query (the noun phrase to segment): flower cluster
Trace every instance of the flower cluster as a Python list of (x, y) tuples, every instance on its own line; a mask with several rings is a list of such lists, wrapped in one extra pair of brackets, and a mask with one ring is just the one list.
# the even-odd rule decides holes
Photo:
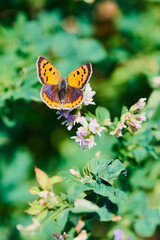
[(112, 135), (116, 134), (118, 138), (122, 136), (122, 130), (128, 127), (129, 127), (133, 134), (134, 133), (140, 128), (141, 128), (141, 123), (144, 121), (146, 121), (146, 118), (145, 113), (134, 114), (144, 108), (145, 104), (146, 98), (141, 98), (137, 103), (132, 106), (131, 107), (128, 112), (127, 112), (121, 116), (120, 122), (118, 123), (117, 128), (113, 131), (109, 133)]
[(105, 129), (105, 127), (101, 127), (98, 123), (96, 119), (90, 118), (89, 120), (89, 124), (87, 121), (85, 118), (86, 117), (79, 117), (79, 122), (82, 126), (79, 127), (76, 132), (76, 136), (71, 137), (73, 140), (74, 138), (76, 142), (80, 144), (79, 145), (83, 147), (84, 150), (86, 150), (87, 145), (89, 149), (96, 145), (95, 141), (94, 140), (94, 135), (97, 134), (100, 136), (101, 136), (101, 132)]
[[(79, 126), (76, 132), (76, 136), (71, 137), (71, 139), (75, 139), (76, 142), (79, 143), (79, 146), (82, 146), (83, 149), (86, 150), (87, 145), (89, 149), (96, 145), (95, 141), (94, 140), (94, 135), (97, 134), (100, 136), (101, 136), (101, 132), (106, 128), (100, 126), (96, 119), (92, 118), (89, 119), (89, 123), (84, 116), (81, 116), (81, 114), (80, 110), (76, 110), (78, 111), (73, 115), (71, 115), (71, 111), (67, 110), (68, 111), (62, 110), (57, 111), (58, 116), (59, 114), (58, 119), (59, 119), (63, 117), (66, 119), (61, 123), (64, 125), (66, 125), (68, 130), (71, 130), (74, 125), (77, 124), (81, 124), (80, 128)], [(85, 89), (84, 94), (84, 99), (83, 101), (84, 105), (90, 105), (88, 104), (95, 105), (95, 104), (93, 101), (93, 96), (95, 95), (95, 91), (92, 91), (92, 89), (88, 83)]]

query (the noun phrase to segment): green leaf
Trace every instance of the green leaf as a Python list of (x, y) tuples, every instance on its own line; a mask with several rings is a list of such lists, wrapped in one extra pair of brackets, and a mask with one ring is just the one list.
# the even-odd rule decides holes
[(114, 195), (114, 188), (112, 186), (108, 186), (102, 183), (99, 184), (95, 181), (93, 181), (90, 185), (92, 190), (96, 193), (102, 196), (109, 197)]
[(128, 199), (126, 193), (122, 191), (119, 189), (115, 189), (114, 195), (110, 196), (109, 195), (109, 200), (114, 203), (117, 204), (121, 203), (122, 202), (126, 202)]
[(104, 173), (105, 174), (100, 174), (100, 177), (105, 180), (114, 178), (118, 177), (121, 173), (126, 174), (126, 171), (122, 163), (117, 159), (118, 160), (115, 160), (105, 168)]
[(73, 184), (68, 188), (67, 192), (69, 201), (71, 202), (76, 201), (74, 200), (78, 197), (83, 193), (84, 193), (84, 191), (88, 190), (88, 187), (84, 185), (80, 184)]
[(113, 216), (113, 213), (112, 215), (104, 205), (103, 207), (99, 208), (99, 210), (97, 212), (100, 218), (100, 221), (104, 222), (109, 221), (111, 221)]
[(63, 181), (64, 178), (60, 176), (54, 176), (50, 178), (50, 181), (51, 185), (58, 183)]
[(46, 210), (48, 209), (44, 210), (40, 213), (38, 214), (37, 219), (39, 222), (40, 222), (45, 219), (48, 213), (48, 210)]
[(108, 110), (109, 109), (107, 109), (104, 107), (97, 107), (95, 113), (96, 113), (96, 117), (98, 121), (104, 125), (108, 125), (110, 122), (110, 114)]
[(90, 172), (91, 172), (95, 175), (97, 175), (109, 165), (112, 161), (112, 160), (99, 159), (95, 158), (93, 159), (89, 162), (89, 168)]
[[(27, 178), (28, 174), (29, 174), (29, 170), (31, 166), (32, 161), (32, 157), (27, 151), (23, 149), (18, 149), (20, 150), (16, 151), (13, 157), (12, 161), (8, 166), (1, 180), (1, 183), (2, 187), (9, 187), (9, 185), (11, 185), (15, 184), (20, 183)], [(17, 170), (18, 168), (18, 172)]]
[(137, 234), (143, 237), (151, 237), (154, 233), (156, 229), (157, 225), (159, 225), (160, 223), (160, 217), (158, 209), (150, 209), (152, 210), (148, 210), (144, 215), (144, 218), (136, 221), (134, 225), (134, 228)]
[(121, 116), (127, 112), (128, 112), (128, 108), (125, 106), (122, 107)]
[(130, 196), (130, 200), (128, 205), (124, 206), (127, 207), (128, 211), (132, 213), (133, 215), (137, 216), (137, 215), (141, 216), (146, 210), (147, 206), (147, 196), (145, 192), (136, 192), (134, 193)]
[(99, 210), (99, 207), (95, 204), (85, 199), (81, 199), (79, 198), (75, 200), (74, 205), (74, 206), (71, 211), (74, 213), (78, 213), (85, 212), (85, 213), (96, 212)]
[(135, 158), (137, 162), (141, 162), (148, 154), (147, 150), (144, 148), (137, 148), (133, 149), (133, 152), (135, 156)]
[(57, 218), (57, 222), (59, 229), (59, 231), (62, 231), (64, 229), (67, 222), (70, 210), (71, 209), (66, 209), (64, 210), (60, 213), (58, 214)]
[(30, 100), (41, 102), (40, 93), (40, 91), (38, 89), (34, 88), (22, 88), (18, 91), (13, 92), (14, 101), (15, 100), (17, 100), (22, 98), (23, 99), (28, 100), (32, 101)]
[(51, 185), (50, 180), (46, 173), (42, 171), (42, 170), (36, 167), (35, 168), (36, 176), (37, 180), (40, 185), (42, 189), (46, 190), (50, 190), (51, 189)]
[(32, 195), (37, 195), (41, 190), (39, 187), (35, 186), (34, 186), (30, 188), (29, 191)]
[(43, 210), (44, 206), (38, 205), (36, 205), (31, 207), (27, 210), (26, 211), (27, 213), (31, 215), (37, 215), (38, 214)]
[[(106, 50), (104, 48), (99, 41), (98, 41), (94, 39), (88, 38), (90, 39), (81, 39), (78, 41), (79, 47), (76, 49), (77, 55), (78, 58), (83, 60), (84, 61), (98, 62), (104, 60), (107, 56)], [(95, 53), (96, 50), (96, 55)]]

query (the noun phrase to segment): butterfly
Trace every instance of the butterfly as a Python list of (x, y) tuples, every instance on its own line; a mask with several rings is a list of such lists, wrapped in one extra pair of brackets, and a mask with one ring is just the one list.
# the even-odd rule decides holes
[(61, 76), (58, 70), (45, 58), (41, 56), (39, 56), (37, 62), (37, 71), (38, 77), (42, 85), (41, 94), (40, 94), (42, 99), (46, 105), (52, 109), (65, 110), (71, 110), (76, 108), (82, 103), (84, 98), (84, 94), (83, 90), (90, 78), (92, 74), (92, 67), (91, 63), (86, 63), (82, 65), (70, 73), (67, 78), (61, 78)]

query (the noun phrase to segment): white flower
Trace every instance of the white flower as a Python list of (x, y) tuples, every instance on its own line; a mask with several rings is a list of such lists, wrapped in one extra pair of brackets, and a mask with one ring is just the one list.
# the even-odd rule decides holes
[(93, 96), (97, 93), (94, 91), (92, 91), (92, 89), (89, 83), (86, 85), (86, 87), (84, 93), (84, 103), (85, 105), (89, 105), (90, 104), (95, 105), (95, 103), (93, 101)]

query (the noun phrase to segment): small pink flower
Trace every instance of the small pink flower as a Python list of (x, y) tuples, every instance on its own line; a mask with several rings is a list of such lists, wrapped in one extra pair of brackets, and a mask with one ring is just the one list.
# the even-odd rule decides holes
[(76, 132), (77, 136), (70, 137), (72, 138), (70, 139), (75, 139), (76, 142), (80, 144), (79, 145), (83, 147), (84, 150), (86, 150), (86, 146), (88, 145), (88, 139), (86, 137), (89, 133), (89, 131), (83, 127), (79, 127), (77, 131)]
[(126, 121), (126, 123), (130, 128), (132, 132), (133, 133), (135, 133), (140, 127), (141, 129), (141, 123), (144, 121), (146, 121), (146, 118), (145, 113), (141, 113), (141, 114), (134, 115)]
[(78, 137), (82, 139), (88, 135), (89, 133), (89, 131), (83, 127), (79, 127), (76, 133)]
[(131, 107), (129, 111), (132, 113), (134, 113), (139, 111), (144, 108), (144, 107), (146, 103), (145, 100), (146, 102), (146, 98), (140, 98), (142, 99), (138, 99), (140, 100), (135, 104), (132, 106)]
[(125, 115), (126, 114), (122, 115), (121, 120), (118, 124), (117, 129), (116, 127), (115, 131), (110, 132), (111, 135), (115, 135), (116, 133), (117, 137), (121, 137), (122, 135), (122, 129), (127, 127), (125, 124), (125, 119), (126, 121)]
[(90, 136), (90, 138), (88, 140), (88, 148), (90, 149), (97, 145), (94, 141), (94, 136)]
[(146, 118), (145, 113), (135, 114), (135, 115), (129, 112), (128, 112), (124, 114), (123, 114), (119, 123), (118, 124), (117, 128), (115, 129), (116, 130), (109, 133), (112, 135), (116, 134), (118, 138), (119, 137), (123, 136), (122, 135), (122, 129), (127, 127), (127, 126), (131, 129), (132, 133), (135, 133), (140, 127), (141, 129), (141, 123), (144, 121), (146, 121)]
[(101, 136), (101, 132), (106, 128), (104, 127), (100, 127), (100, 126), (97, 121), (96, 119), (90, 118), (89, 129), (93, 134), (99, 134), (97, 135)]

